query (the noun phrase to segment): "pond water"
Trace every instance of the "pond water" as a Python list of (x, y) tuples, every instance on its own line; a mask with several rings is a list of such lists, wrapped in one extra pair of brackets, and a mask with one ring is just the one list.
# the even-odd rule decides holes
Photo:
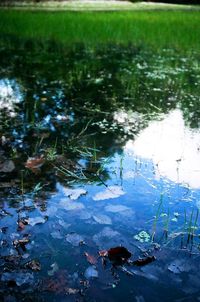
[(140, 48), (112, 45), (94, 50), (78, 45), (70, 48), (57, 46), (52, 43), (41, 45), (31, 41), (16, 48), (1, 46), (0, 53), (0, 224), (1, 231), (0, 284), (0, 301), (123, 301), (200, 301), (200, 263), (199, 210), (200, 202), (200, 112), (199, 101), (200, 74), (199, 55), (195, 53), (183, 55), (171, 50), (164, 50), (158, 53)]

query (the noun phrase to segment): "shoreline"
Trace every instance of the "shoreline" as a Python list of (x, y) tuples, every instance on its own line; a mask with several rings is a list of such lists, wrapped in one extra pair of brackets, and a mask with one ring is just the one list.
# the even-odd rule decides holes
[(200, 11), (200, 5), (186, 5), (172, 4), (149, 2), (144, 2), (132, 3), (127, 1), (105, 0), (107, 1), (101, 0), (94, 1), (82, 0), (73, 0), (71, 1), (66, 1), (58, 2), (54, 1), (40, 2), (28, 2), (24, 1), (9, 3), (0, 4), (0, 9), (7, 10), (18, 10), (41, 11), (113, 11), (137, 11), (168, 10), (172, 11), (175, 10), (192, 11), (190, 10)]

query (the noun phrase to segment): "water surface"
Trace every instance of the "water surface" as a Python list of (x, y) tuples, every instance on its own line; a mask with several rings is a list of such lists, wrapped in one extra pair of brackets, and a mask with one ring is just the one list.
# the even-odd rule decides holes
[[(141, 48), (112, 45), (95, 50), (78, 45), (70, 49), (55, 47), (54, 43), (40, 46), (31, 42), (18, 49), (1, 47), (0, 52), (0, 134), (1, 138), (0, 155), (0, 200), (1, 254), (0, 265), (1, 273), (0, 290), (3, 301), (81, 301), (161, 301), (198, 301), (200, 296), (199, 287), (199, 214), (198, 210), (200, 197), (200, 121), (199, 98), (200, 70), (198, 53), (182, 56), (171, 49), (156, 53)], [(129, 263), (116, 266), (106, 257), (102, 259), (98, 252), (122, 245), (132, 253), (132, 260), (156, 258), (153, 262), (140, 266)]]

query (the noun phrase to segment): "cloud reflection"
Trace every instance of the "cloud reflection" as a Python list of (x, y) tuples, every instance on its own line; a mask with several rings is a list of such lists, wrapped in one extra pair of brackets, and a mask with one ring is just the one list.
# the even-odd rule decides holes
[(20, 87), (16, 81), (14, 80), (5, 79), (1, 79), (0, 82), (0, 115), (2, 110), (6, 110), (7, 114), (12, 117), (16, 115), (15, 108), (15, 104), (16, 104), (22, 101), (22, 95)]
[(200, 130), (192, 130), (185, 126), (182, 112), (178, 109), (172, 111), (161, 121), (154, 121), (145, 129), (141, 131), (135, 141), (129, 140), (124, 149), (133, 152), (134, 156), (139, 156), (147, 159), (151, 159), (155, 165), (156, 173), (156, 177), (164, 176), (175, 182), (186, 184), (194, 188), (200, 188)]

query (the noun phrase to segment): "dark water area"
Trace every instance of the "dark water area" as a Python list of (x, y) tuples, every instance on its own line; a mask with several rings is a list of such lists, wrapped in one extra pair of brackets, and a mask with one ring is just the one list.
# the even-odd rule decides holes
[(31, 42), (14, 48), (2, 44), (0, 50), (0, 235), (0, 301), (137, 301), (199, 301), (200, 263), (199, 211), (200, 201), (200, 110), (199, 104), (200, 84), (199, 54), (181, 55), (172, 50), (164, 50), (159, 53), (140, 48), (111, 45), (100, 49), (85, 48), (81, 45), (71, 48), (58, 48), (53, 44), (40, 45)]

